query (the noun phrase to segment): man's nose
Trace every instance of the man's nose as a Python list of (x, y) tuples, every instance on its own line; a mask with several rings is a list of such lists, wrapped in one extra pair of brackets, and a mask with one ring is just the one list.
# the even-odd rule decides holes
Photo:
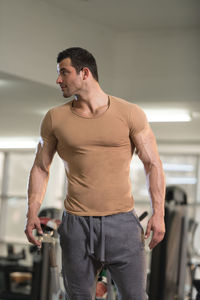
[(62, 79), (60, 75), (58, 75), (56, 82), (58, 84), (62, 83)]

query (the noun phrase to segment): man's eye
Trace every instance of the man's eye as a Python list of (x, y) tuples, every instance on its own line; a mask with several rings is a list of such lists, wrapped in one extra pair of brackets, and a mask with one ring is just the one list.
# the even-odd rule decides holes
[(68, 72), (64, 70), (60, 72), (62, 76), (63, 75), (66, 75), (67, 73)]

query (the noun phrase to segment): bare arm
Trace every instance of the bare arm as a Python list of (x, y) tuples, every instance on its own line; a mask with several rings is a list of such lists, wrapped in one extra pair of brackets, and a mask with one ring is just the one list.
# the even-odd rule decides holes
[(38, 233), (42, 235), (42, 230), (40, 224), (38, 216), (37, 217), (42, 202), (45, 194), (48, 182), (49, 176), (49, 171), (52, 160), (56, 150), (56, 138), (53, 136), (50, 117), (50, 113), (48, 113), (43, 120), (41, 127), (41, 136), (40, 140), (38, 144), (36, 155), (33, 165), (31, 169), (28, 184), (28, 201), (27, 220), (26, 224), (25, 233), (29, 241), (30, 242), (39, 246), (40, 244), (34, 237), (32, 233), (33, 229), (37, 229)]
[(28, 201), (27, 222), (25, 232), (29, 241), (30, 242), (37, 245), (41, 245), (34, 237), (32, 233), (33, 229), (37, 229), (39, 234), (42, 234), (42, 230), (40, 224), (39, 219), (37, 216), (43, 199), (45, 194), (48, 181), (49, 177), (49, 170), (52, 159), (55, 152), (48, 148), (49, 147), (42, 146), (40, 141), (38, 145), (38, 149), (37, 151), (35, 160), (30, 173), (28, 185)]
[(153, 231), (153, 236), (151, 241), (149, 245), (150, 249), (156, 246), (163, 238), (165, 233), (164, 214), (165, 185), (165, 180), (161, 160), (160, 160), (154, 135), (150, 127), (146, 126), (144, 129), (137, 134), (134, 135), (134, 143), (136, 147), (138, 155), (144, 165), (146, 176), (147, 184), (152, 204), (153, 214), (148, 223), (145, 238), (149, 237), (151, 231)]

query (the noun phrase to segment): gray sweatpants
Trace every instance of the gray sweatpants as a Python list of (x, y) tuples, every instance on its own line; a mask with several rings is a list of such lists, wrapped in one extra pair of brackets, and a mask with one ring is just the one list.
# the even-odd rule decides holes
[(117, 287), (119, 300), (147, 300), (146, 289), (145, 254), (144, 247), (144, 231), (134, 210), (133, 211), (100, 217), (87, 217), (74, 215), (64, 211), (61, 224), (58, 229), (60, 236), (60, 242), (62, 250), (62, 263), (64, 283), (67, 295), (69, 300), (91, 300), (95, 299), (95, 294), (96, 282), (98, 275), (104, 266), (110, 271), (111, 276)]

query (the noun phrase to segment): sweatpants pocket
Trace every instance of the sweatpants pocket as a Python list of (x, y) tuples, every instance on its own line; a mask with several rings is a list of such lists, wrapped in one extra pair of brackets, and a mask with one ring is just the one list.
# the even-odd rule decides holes
[(60, 224), (58, 228), (57, 229), (58, 234), (60, 235), (62, 232), (63, 226), (66, 220), (67, 216), (67, 212), (65, 210), (62, 215), (62, 219)]
[(134, 209), (133, 208), (132, 215), (134, 219), (137, 223), (139, 226), (141, 230), (141, 242), (143, 247), (145, 247), (145, 239), (143, 226), (141, 224), (139, 218), (136, 213)]
[(144, 234), (144, 230), (137, 215), (134, 209), (131, 211), (133, 217), (141, 229)]

